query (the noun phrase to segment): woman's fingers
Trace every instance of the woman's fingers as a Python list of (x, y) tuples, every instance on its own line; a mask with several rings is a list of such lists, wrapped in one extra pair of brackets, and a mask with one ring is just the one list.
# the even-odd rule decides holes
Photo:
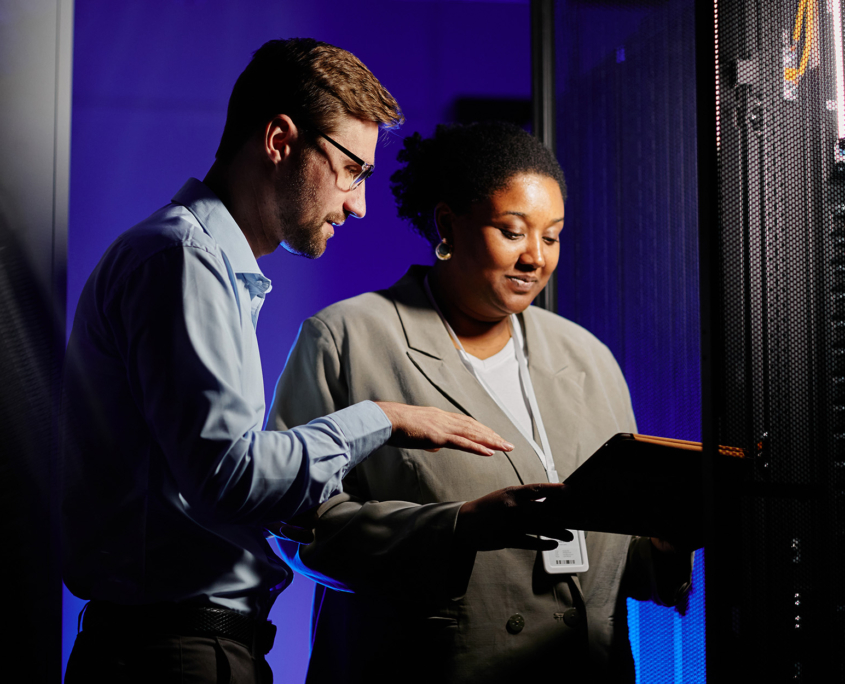
[(459, 511), (456, 535), (459, 542), (477, 550), (489, 550), (507, 548), (525, 548), (539, 550), (553, 549), (558, 543), (549, 539), (541, 540), (539, 536), (549, 537), (553, 540), (570, 541), (575, 537), (567, 527), (566, 515), (562, 516), (560, 506), (547, 504), (545, 500), (560, 492), (565, 485), (553, 483), (540, 483), (503, 488), (464, 504)]
[(502, 548), (512, 548), (541, 551), (552, 550), (558, 546), (558, 541), (551, 539), (547, 539), (532, 535), (518, 534), (505, 537), (502, 540), (503, 544)]

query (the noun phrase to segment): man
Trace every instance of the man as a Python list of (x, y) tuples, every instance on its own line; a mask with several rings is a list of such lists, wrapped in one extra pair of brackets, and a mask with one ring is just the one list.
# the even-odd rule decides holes
[(293, 518), (340, 492), (344, 474), (386, 441), (422, 448), (455, 447), (484, 456), (511, 447), (492, 431), (461, 415), (389, 403), (363, 402), (289, 432), (263, 431), (263, 384), (254, 325), (270, 285), (255, 262), (281, 244), (289, 251), (316, 259), (337, 225), (365, 213), (364, 180), (371, 174), (379, 127), (397, 126), (403, 118), (395, 100), (356, 57), (333, 46), (302, 38), (262, 45), (235, 85), (217, 158), (203, 183), (191, 178), (168, 205), (119, 237), (109, 248), (82, 291), (68, 348), (65, 375), (63, 530), (65, 582), (76, 595), (90, 599), (69, 664), (66, 682), (116, 681), (271, 681), (264, 655), (272, 647), (274, 628), (265, 621), (275, 598), (291, 580), (291, 571), (271, 551), (262, 528)]

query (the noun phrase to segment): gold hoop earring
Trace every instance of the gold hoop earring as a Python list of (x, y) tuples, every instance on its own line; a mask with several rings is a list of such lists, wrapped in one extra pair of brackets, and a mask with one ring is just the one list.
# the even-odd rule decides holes
[(440, 243), (436, 246), (435, 250), (435, 254), (438, 260), (442, 261), (446, 261), (452, 258), (452, 248), (447, 242), (445, 238), (443, 238)]

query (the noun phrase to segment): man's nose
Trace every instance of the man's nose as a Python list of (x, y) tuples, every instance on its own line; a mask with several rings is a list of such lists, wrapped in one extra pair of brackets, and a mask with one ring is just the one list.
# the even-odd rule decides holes
[(364, 218), (366, 211), (365, 186), (366, 181), (348, 192), (344, 204), (344, 210), (347, 215), (357, 218)]

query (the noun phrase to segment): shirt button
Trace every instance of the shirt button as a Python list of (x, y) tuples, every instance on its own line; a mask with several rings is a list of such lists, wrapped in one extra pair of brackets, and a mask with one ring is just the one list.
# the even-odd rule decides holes
[(525, 621), (522, 615), (517, 613), (513, 615), (508, 619), (507, 624), (507, 630), (512, 634), (516, 634), (520, 633), (523, 629), (525, 625)]
[(565, 624), (573, 628), (577, 627), (581, 621), (581, 617), (579, 612), (577, 608), (571, 608), (566, 610), (563, 617)]

